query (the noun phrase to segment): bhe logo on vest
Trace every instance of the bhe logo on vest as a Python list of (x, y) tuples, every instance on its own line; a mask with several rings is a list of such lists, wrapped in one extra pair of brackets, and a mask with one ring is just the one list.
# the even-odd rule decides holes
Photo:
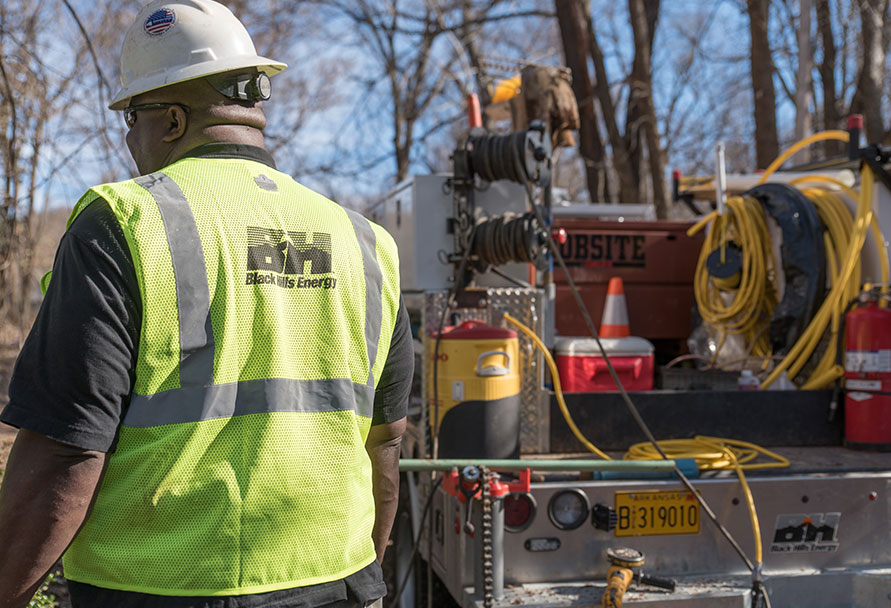
[(338, 281), (333, 276), (313, 277), (303, 275), (322, 275), (331, 274), (331, 234), (319, 232), (311, 233), (262, 228), (249, 226), (247, 230), (248, 238), (248, 247), (246, 285), (274, 285), (281, 288), (294, 289), (314, 288), (319, 289), (333, 289)]

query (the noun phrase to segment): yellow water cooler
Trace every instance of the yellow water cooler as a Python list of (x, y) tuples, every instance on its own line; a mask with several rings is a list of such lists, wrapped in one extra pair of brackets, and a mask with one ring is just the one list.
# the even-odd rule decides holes
[[(517, 334), (512, 330), (491, 326), (479, 321), (467, 321), (457, 326), (444, 328), (440, 335), (438, 355), (435, 359), (436, 335), (427, 336), (426, 345), (426, 376), (429, 417), (432, 429), (438, 429), (440, 458), (513, 458), (519, 456), (520, 402), (519, 351)], [(434, 398), (434, 364), (436, 368), (436, 398)]]

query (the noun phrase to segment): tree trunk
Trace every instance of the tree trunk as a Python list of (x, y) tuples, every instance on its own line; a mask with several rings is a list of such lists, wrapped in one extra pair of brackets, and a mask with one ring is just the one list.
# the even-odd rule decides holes
[(0, 206), (0, 318), (14, 320), (14, 301), (15, 281), (12, 273), (17, 237), (17, 204), (19, 171), (18, 162), (18, 112), (15, 101), (16, 96), (4, 63), (4, 59), (0, 55), (0, 79), (4, 88), (0, 100), (8, 110), (0, 113), (5, 119), (0, 137), (5, 172), (4, 189)]
[(757, 169), (764, 169), (779, 155), (779, 148), (777, 130), (775, 93), (773, 82), (774, 65), (772, 59), (768, 34), (769, 18), (769, 0), (746, 0), (750, 22), (751, 46), (751, 73), (754, 99), (756, 154)]
[(584, 163), (590, 202), (608, 200), (609, 196), (608, 178), (605, 169), (605, 152), (598, 128), (594, 105), (594, 91), (587, 65), (586, 42), (588, 35), (586, 18), (579, 0), (555, 0), (555, 6), (562, 39), (565, 62), (572, 72), (572, 86), (579, 108), (580, 127), (579, 134), (579, 151)]
[[(630, 171), (629, 160), (625, 141), (618, 129), (613, 101), (611, 97), (609, 83), (607, 76), (604, 57), (598, 43), (591, 19), (590, 7), (587, 0), (584, 3), (584, 12), (588, 25), (588, 47), (595, 69), (595, 92), (599, 102), (613, 152), (613, 164), (619, 179), (619, 196), (620, 202), (629, 203), (639, 203), (639, 184), (634, 180)], [(580, 0), (567, 0), (575, 3)]]
[[(823, 129), (828, 130), (842, 128), (835, 73), (837, 58), (837, 49), (835, 44), (829, 0), (817, 0), (816, 4), (818, 32), (822, 43), (823, 58), (818, 67), (822, 87), (823, 105), (822, 111), (823, 121)], [(842, 154), (844, 150), (841, 142), (827, 141), (823, 143), (823, 150), (826, 157), (836, 156)]]
[[(650, 59), (652, 37), (649, 31), (647, 11), (644, 6), (644, 0), (629, 0), (629, 8), (637, 59), (640, 55), (640, 69), (638, 75), (632, 74), (631, 88), (638, 92), (641, 114), (641, 124), (647, 144), (648, 155), (653, 193), (653, 200), (657, 218), (663, 219), (667, 218), (667, 204), (663, 157), (658, 124), (652, 92), (652, 79)], [(658, 0), (649, 0), (658, 15)], [(656, 22), (654, 17), (652, 24)]]
[(860, 0), (860, 10), (862, 25), (863, 57), (857, 87), (851, 104), (851, 113), (861, 113), (864, 117), (864, 130), (868, 144), (881, 144), (884, 134), (884, 125), (881, 112), (882, 88), (884, 58), (883, 33), (884, 16), (888, 5), (888, 0)]
[(648, 30), (648, 45), (646, 49), (635, 47), (635, 53), (632, 66), (625, 124), (625, 139), (629, 157), (629, 164), (632, 177), (636, 183), (641, 183), (641, 167), (643, 155), (642, 132), (644, 117), (643, 91), (635, 83), (649, 80), (648, 74), (644, 59), (651, 61), (652, 57), (652, 47), (659, 10), (659, 0), (644, 0), (644, 5)]
[[(486, 69), (482, 61), (482, 55), (479, 49), (478, 41), (480, 37), (481, 25), (472, 23), (476, 16), (473, 7), (472, 0), (464, 0), (461, 6), (462, 18), (462, 24), (458, 31), (459, 40), (467, 56), (468, 61), (473, 72), (481, 108), (485, 109), (491, 102), (490, 89), (489, 91)], [(488, 130), (492, 130), (492, 120), (484, 110), (482, 116), (482, 126)], [(463, 91), (465, 97), (470, 91)]]
[[(799, 141), (812, 134), (810, 106), (811, 96), (811, 73), (813, 62), (813, 58), (810, 40), (811, 20), (812, 5), (811, 0), (799, 0), (800, 12), (798, 35), (798, 63), (796, 75), (796, 81), (795, 102), (796, 106), (795, 125), (795, 140)], [(807, 163), (810, 159), (810, 148), (805, 148), (795, 155), (796, 163)]]

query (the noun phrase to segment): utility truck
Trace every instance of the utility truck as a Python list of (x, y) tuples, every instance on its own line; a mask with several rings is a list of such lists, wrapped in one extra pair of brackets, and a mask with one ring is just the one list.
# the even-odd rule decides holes
[[(887, 307), (888, 249), (883, 233), (891, 235), (891, 184), (887, 149), (859, 146), (859, 128), (817, 136), (851, 140), (849, 155), (819, 164), (755, 176), (722, 176), (699, 180), (675, 177), (675, 196), (701, 215), (686, 221), (655, 221), (638, 205), (560, 205), (550, 187), (550, 137), (541, 123), (526, 130), (497, 136), (475, 130), (455, 150), (450, 174), (411, 177), (369, 212), (399, 243), (402, 289), (416, 330), (417, 384), (403, 449), (401, 502), (390, 553), (395, 564), (388, 603), (400, 606), (698, 606), (707, 607), (808, 606), (812, 608), (891, 606), (891, 324)], [(622, 279), (623, 294), (609, 287), (612, 279)]]

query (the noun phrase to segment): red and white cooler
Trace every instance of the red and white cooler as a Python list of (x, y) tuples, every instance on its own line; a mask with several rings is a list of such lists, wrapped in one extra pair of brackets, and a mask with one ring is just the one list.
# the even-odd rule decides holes
[[(591, 338), (567, 337), (557, 339), (554, 347), (556, 363), (563, 392), (569, 393), (617, 391), (618, 390), (596, 341)], [(618, 338), (601, 338), (601, 343), (625, 389), (629, 391), (641, 391), (652, 390), (654, 382), (654, 345), (645, 338), (631, 336)]]

